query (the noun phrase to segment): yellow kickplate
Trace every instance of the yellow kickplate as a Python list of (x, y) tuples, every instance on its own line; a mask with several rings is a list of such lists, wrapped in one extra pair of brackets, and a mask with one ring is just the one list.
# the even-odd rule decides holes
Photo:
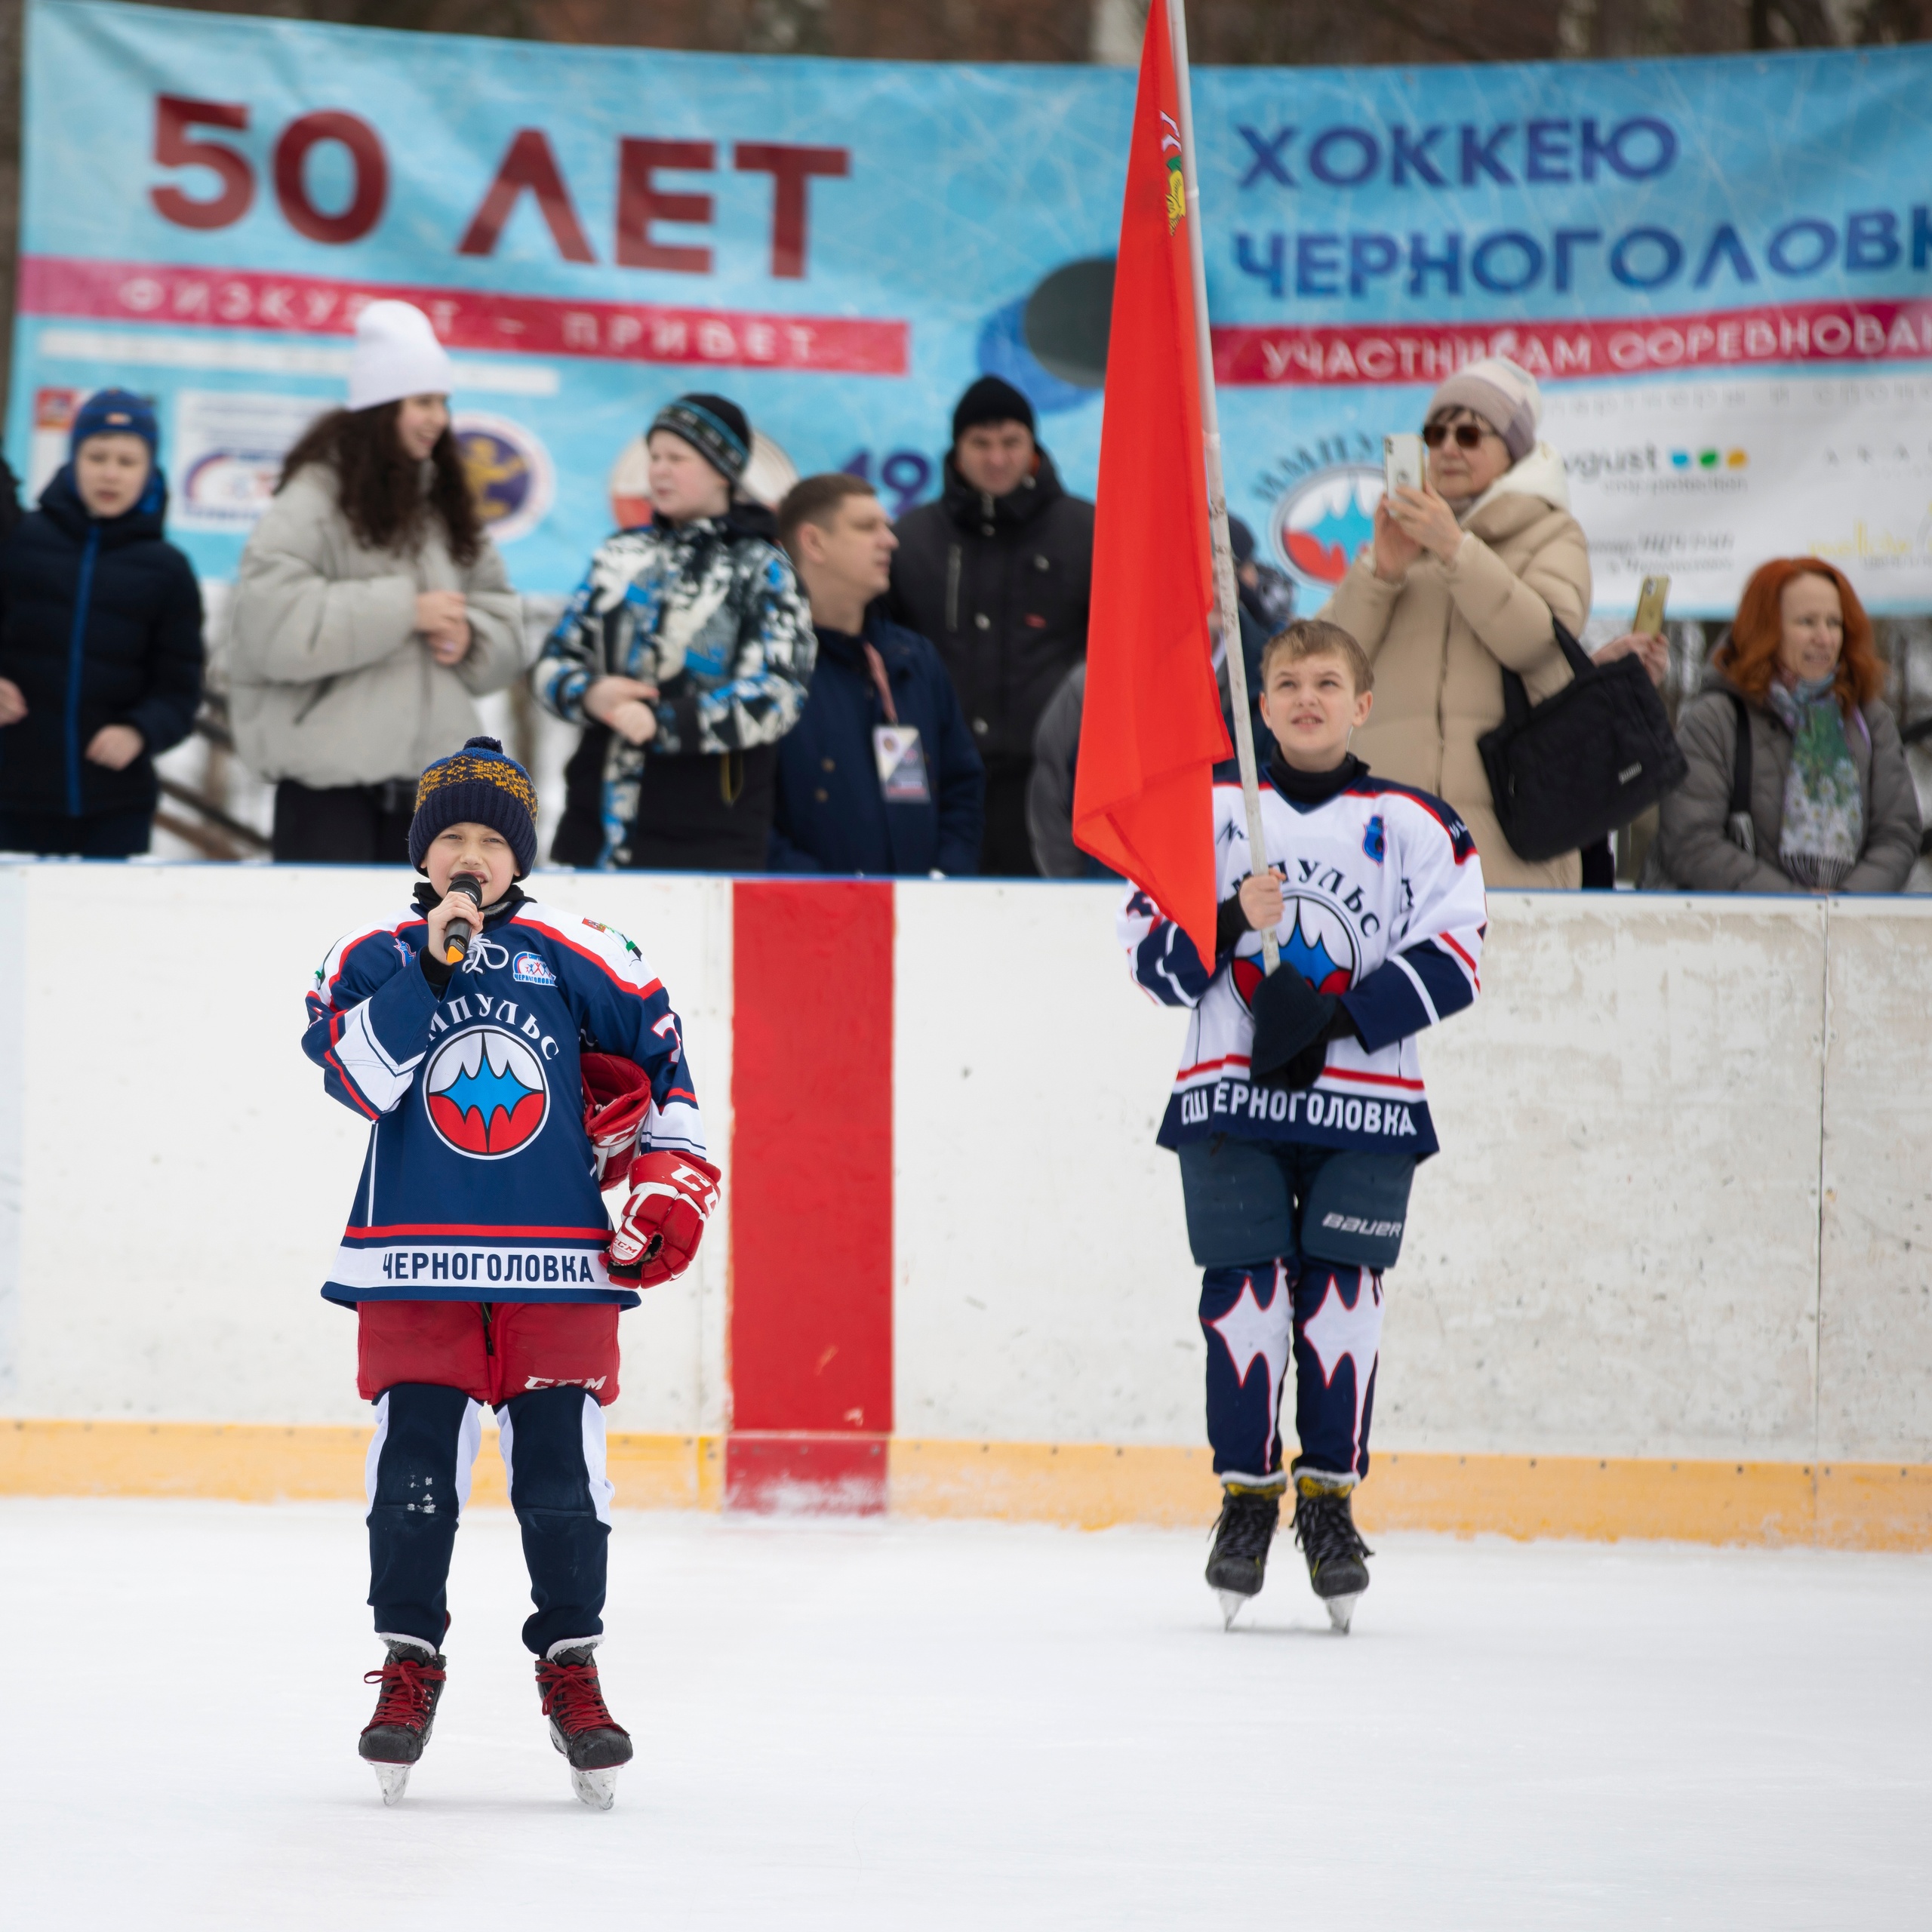
[[(1605, 1540), (1638, 1538), (1738, 1544), (1807, 1544), (1874, 1549), (1932, 1549), (1932, 1467), (1918, 1466), (1437, 1454), (1377, 1454), (1370, 1476), (1355, 1491), (1355, 1515), (1365, 1532), (1400, 1529)], [(1127, 1523), (1206, 1527), (1219, 1507), (1219, 1491), (1205, 1449), (894, 1439), (890, 1443), (889, 1507), (897, 1514), (1042, 1521), (1096, 1528)]]
[(1205, 1526), (1220, 1508), (1220, 1487), (1208, 1449), (1107, 1444), (980, 1442), (894, 1438), (888, 1444), (888, 1510), (894, 1514), (928, 1517), (997, 1518), (1100, 1528), (1126, 1523), (1173, 1527)]
[[(1932, 1466), (1396, 1453), (1377, 1454), (1371, 1475), (1355, 1491), (1355, 1516), (1366, 1533), (1401, 1529), (1606, 1540), (1635, 1538), (1875, 1549), (1932, 1549)], [(220, 1424), (0, 1419), (0, 1494), (209, 1497), (250, 1501), (361, 1500), (369, 1430), (361, 1426)], [(1219, 1507), (1219, 1488), (1205, 1448), (893, 1438), (888, 1444), (888, 1508), (900, 1515), (1041, 1521), (1094, 1529), (1124, 1524), (1205, 1528)], [(619, 1508), (718, 1509), (723, 1504), (723, 1438), (715, 1436), (614, 1432), (608, 1438), (608, 1468)], [(472, 1484), (473, 1504), (501, 1506), (507, 1499), (493, 1431), (488, 1432)]]
[[(205, 1497), (256, 1502), (363, 1499), (370, 1428), (361, 1426), (295, 1426), (28, 1420), (0, 1420), (0, 1494)], [(607, 1440), (608, 1468), (620, 1506), (648, 1509), (718, 1507), (722, 1458), (718, 1438), (614, 1432)], [(472, 1478), (472, 1503), (485, 1506), (507, 1504), (505, 1478), (494, 1431), (487, 1431)]]

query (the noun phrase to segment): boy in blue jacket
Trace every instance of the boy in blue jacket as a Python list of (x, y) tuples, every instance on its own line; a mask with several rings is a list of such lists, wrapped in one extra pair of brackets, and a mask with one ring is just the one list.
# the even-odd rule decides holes
[[(324, 1297), (358, 1310), (358, 1389), (377, 1417), (368, 1462), (372, 1609), (386, 1653), (377, 1710), (358, 1747), (394, 1804), (427, 1741), (445, 1679), (446, 1578), (487, 1402), (494, 1407), (536, 1609), (524, 1627), (552, 1743), (568, 1758), (578, 1796), (605, 1810), (632, 1744), (603, 1703), (593, 1653), (601, 1637), (611, 1484), (605, 1475), (602, 1410), (618, 1394), (617, 1312), (689, 1266), (718, 1195), (676, 1013), (636, 947), (615, 931), (528, 899), (517, 884), (535, 861), (536, 799), (528, 775), (493, 739), (478, 737), (421, 775), (409, 853), (424, 878), (412, 907), (339, 941), (314, 975), (303, 1046), (333, 1097), (370, 1121), (370, 1146)], [(591, 1140), (582, 1095), (610, 1093), (618, 1091)], [(614, 1233), (601, 1192), (623, 1177), (630, 1190)]]
[[(75, 413), (69, 458), (0, 550), (0, 850), (94, 858), (122, 858), (148, 851), (159, 789), (153, 761), (189, 734), (199, 703), (203, 669), (202, 611), (198, 583), (187, 557), (163, 537), (168, 491), (157, 460), (158, 429), (152, 407), (132, 392), (112, 388), (91, 395)], [(11, 472), (0, 495), (0, 512), (12, 507)]]

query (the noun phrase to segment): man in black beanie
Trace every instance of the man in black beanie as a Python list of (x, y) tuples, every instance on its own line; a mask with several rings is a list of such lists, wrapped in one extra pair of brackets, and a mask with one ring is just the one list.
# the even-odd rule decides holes
[(891, 605), (893, 618), (932, 641), (948, 669), (986, 768), (986, 828), (980, 869), (983, 875), (1036, 875), (1026, 815), (1035, 728), (1048, 701), (1085, 651), (1091, 576), (1094, 505), (1064, 491), (1050, 457), (1035, 441), (1032, 405), (1013, 385), (989, 374), (973, 383), (958, 401), (940, 498), (909, 512), (896, 526), (900, 546), (893, 558)]

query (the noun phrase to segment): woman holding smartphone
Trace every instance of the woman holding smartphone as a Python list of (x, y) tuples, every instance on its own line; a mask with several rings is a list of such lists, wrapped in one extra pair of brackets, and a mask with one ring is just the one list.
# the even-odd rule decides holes
[(1536, 863), (1519, 858), (1503, 837), (1477, 741), (1504, 718), (1503, 668), (1521, 675), (1533, 703), (1552, 696), (1572, 675), (1555, 639), (1553, 619), (1580, 633), (1591, 606), (1591, 578), (1586, 538), (1570, 511), (1562, 458), (1537, 437), (1541, 395), (1534, 377), (1507, 358), (1472, 362), (1441, 385), (1424, 417), (1426, 480), (1388, 491), (1377, 510), (1373, 539), (1320, 614), (1355, 635), (1374, 665), (1377, 706), (1352, 747), (1378, 776), (1444, 797), (1468, 825), (1490, 885), (1577, 888), (1582, 875), (1577, 853)]

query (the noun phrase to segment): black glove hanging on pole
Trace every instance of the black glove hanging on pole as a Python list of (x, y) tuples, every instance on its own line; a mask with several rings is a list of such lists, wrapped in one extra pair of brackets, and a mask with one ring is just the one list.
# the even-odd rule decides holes
[(1254, 1028), (1249, 1072), (1253, 1084), (1293, 1089), (1309, 1086), (1324, 1069), (1328, 1043), (1338, 1016), (1346, 1020), (1336, 996), (1315, 992), (1299, 972), (1285, 962), (1256, 987), (1251, 1001)]
[[(1337, 996), (1316, 992), (1299, 972), (1284, 961), (1274, 973), (1263, 978), (1249, 1001), (1255, 1029), (1248, 1073), (1252, 1084), (1296, 1089), (1310, 1085), (1324, 1069), (1328, 1042), (1344, 1037), (1359, 1038), (1351, 1017)], [(1217, 907), (1216, 943), (1217, 963), (1235, 950), (1241, 936), (1254, 928), (1239, 889)]]

